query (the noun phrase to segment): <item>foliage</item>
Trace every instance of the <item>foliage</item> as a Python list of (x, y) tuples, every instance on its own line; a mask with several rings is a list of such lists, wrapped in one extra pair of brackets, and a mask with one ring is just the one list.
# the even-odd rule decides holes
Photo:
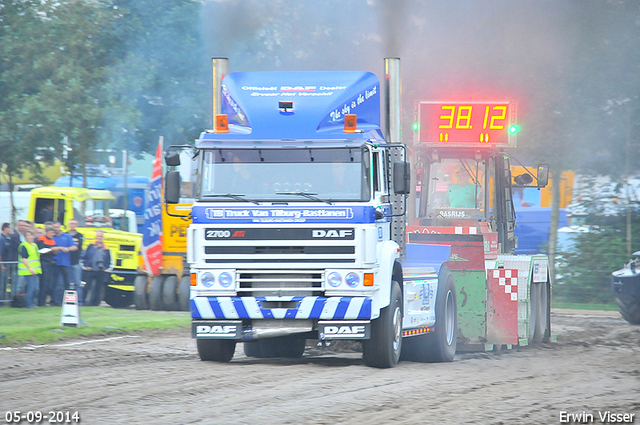
[(104, 129), (102, 136), (104, 143), (114, 147), (131, 149), (135, 152), (151, 151), (161, 135), (171, 144), (190, 144), (207, 125), (210, 115), (210, 95), (204, 91), (211, 72), (202, 72), (208, 68), (199, 33), (199, 21), (200, 2), (192, 0), (113, 0), (113, 8), (117, 13), (110, 32), (112, 36), (111, 63), (105, 83), (104, 91), (110, 107), (104, 116)]
[(14, 0), (0, 4), (0, 151), (14, 154), (0, 156), (0, 167), (13, 176), (26, 167), (39, 171), (39, 159), (67, 158), (67, 166), (93, 161), (92, 154), (96, 148), (120, 147), (140, 151), (154, 145), (160, 134), (173, 143), (184, 143), (193, 139), (205, 127), (204, 114), (208, 109), (208, 97), (202, 96), (203, 76), (200, 66), (193, 66), (195, 56), (202, 61), (197, 21), (200, 2), (193, 0), (114, 0), (42, 2), (38, 0)]
[[(589, 217), (587, 224), (591, 226), (591, 232), (575, 234), (575, 244), (566, 251), (559, 253), (556, 283), (553, 290), (555, 298), (560, 302), (577, 303), (594, 303), (611, 304), (615, 302), (611, 288), (611, 272), (620, 269), (629, 261), (626, 251), (626, 217), (622, 216), (608, 217), (594, 215)], [(637, 212), (632, 215), (632, 226), (636, 229), (640, 228), (640, 216)], [(631, 251), (639, 249), (640, 245), (636, 242)]]

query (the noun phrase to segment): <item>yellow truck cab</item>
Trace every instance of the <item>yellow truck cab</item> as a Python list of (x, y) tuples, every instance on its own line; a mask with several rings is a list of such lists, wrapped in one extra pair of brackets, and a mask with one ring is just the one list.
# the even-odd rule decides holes
[(46, 221), (56, 221), (60, 222), (64, 231), (68, 230), (70, 220), (75, 219), (78, 223), (77, 230), (84, 235), (83, 250), (94, 241), (97, 230), (102, 230), (104, 234), (104, 241), (111, 251), (112, 261), (112, 269), (105, 291), (104, 300), (113, 307), (120, 308), (127, 307), (133, 303), (134, 281), (138, 271), (138, 254), (141, 248), (142, 234), (134, 233), (114, 229), (111, 221), (109, 206), (111, 202), (115, 202), (116, 198), (108, 191), (82, 188), (62, 187), (50, 187), (37, 188), (32, 190), (28, 216), (29, 220), (33, 221), (37, 227), (43, 227)]

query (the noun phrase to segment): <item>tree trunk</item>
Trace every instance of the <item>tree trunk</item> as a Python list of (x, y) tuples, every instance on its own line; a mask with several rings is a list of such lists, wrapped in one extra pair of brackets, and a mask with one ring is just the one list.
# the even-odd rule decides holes
[(11, 217), (10, 221), (13, 225), (15, 228), (16, 224), (16, 219), (15, 221), (16, 211), (14, 201), (13, 193), (14, 189), (14, 186), (12, 178), (12, 173), (7, 171), (8, 181), (9, 197), (10, 201), (11, 213)]
[(548, 252), (549, 262), (549, 273), (551, 282), (553, 283), (555, 278), (555, 262), (557, 241), (557, 237), (559, 221), (560, 198), (561, 174), (561, 170), (553, 170), (551, 173), (552, 181), (551, 179), (552, 191), (551, 212), (549, 238), (549, 248)]

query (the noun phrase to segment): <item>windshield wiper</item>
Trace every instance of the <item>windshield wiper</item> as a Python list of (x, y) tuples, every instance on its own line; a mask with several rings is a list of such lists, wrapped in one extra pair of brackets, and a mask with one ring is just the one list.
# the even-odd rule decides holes
[(261, 205), (256, 200), (248, 199), (244, 198), (245, 194), (236, 194), (229, 193), (225, 194), (218, 194), (206, 195), (205, 198), (226, 197), (234, 199), (240, 201), (249, 202), (253, 203), (257, 205)]
[(317, 195), (317, 193), (311, 193), (301, 192), (297, 191), (299, 192), (276, 192), (276, 195), (295, 195), (302, 196), (309, 199), (319, 202), (324, 202), (330, 205), (334, 205), (328, 200), (324, 200), (312, 195)]

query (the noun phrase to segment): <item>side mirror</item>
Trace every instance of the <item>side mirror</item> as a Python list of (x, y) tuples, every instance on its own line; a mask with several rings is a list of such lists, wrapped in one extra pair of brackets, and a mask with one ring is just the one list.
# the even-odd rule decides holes
[(410, 163), (406, 162), (395, 162), (393, 165), (393, 186), (395, 194), (406, 194), (410, 193), (411, 182), (410, 181)]
[(534, 179), (533, 178), (530, 174), (526, 173), (514, 177), (514, 182), (519, 186), (524, 186), (528, 185), (532, 183)]
[(176, 204), (179, 202), (180, 194), (180, 173), (177, 171), (169, 171), (166, 173), (165, 184), (165, 202), (168, 204)]
[(178, 152), (174, 150), (167, 152), (165, 155), (165, 162), (167, 166), (179, 166), (180, 164), (180, 156), (179, 152)]
[(549, 169), (548, 165), (544, 164), (540, 164), (542, 165), (538, 165), (537, 176), (537, 186), (540, 187), (544, 187), (548, 185), (549, 181)]

